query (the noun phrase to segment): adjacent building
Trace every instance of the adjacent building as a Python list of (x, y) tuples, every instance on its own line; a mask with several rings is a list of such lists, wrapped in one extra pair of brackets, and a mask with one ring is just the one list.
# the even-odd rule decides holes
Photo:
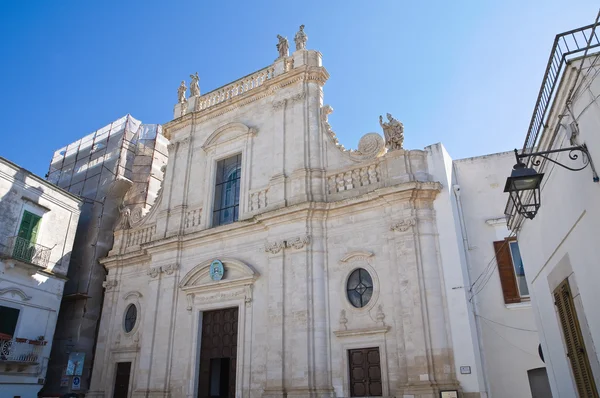
[[(144, 124), (127, 114), (79, 140), (56, 151), (52, 159), (47, 180), (80, 197), (83, 203), (66, 284), (44, 391), (45, 395), (61, 395), (72, 391), (85, 394), (89, 387), (95, 345), (104, 294), (106, 271), (97, 259), (106, 256), (113, 243), (113, 230), (124, 215), (123, 225), (135, 225), (149, 210), (157, 195), (163, 175), (162, 167), (166, 164), (166, 139), (161, 135), (161, 126)], [(81, 365), (73, 372), (68, 369), (76, 361)], [(73, 391), (73, 377), (77, 385)]]
[[(600, 213), (600, 186), (594, 166), (600, 166), (600, 109), (598, 101), (600, 94), (600, 45), (597, 26), (591, 25), (557, 35), (549, 60), (523, 149), (518, 154), (524, 167), (532, 169), (527, 186), (532, 181), (538, 185), (515, 194), (516, 201), (509, 201), (506, 211), (511, 229), (516, 232), (525, 269), (526, 281), (532, 302), (553, 397), (599, 397), (600, 367), (598, 355), (600, 348), (600, 313), (597, 306), (600, 301), (600, 268), (597, 260), (600, 255), (599, 235)], [(504, 175), (511, 175), (508, 167)]]
[(80, 199), (9, 161), (0, 157), (0, 396), (4, 397), (35, 397), (44, 383), (54, 334), (80, 212)]

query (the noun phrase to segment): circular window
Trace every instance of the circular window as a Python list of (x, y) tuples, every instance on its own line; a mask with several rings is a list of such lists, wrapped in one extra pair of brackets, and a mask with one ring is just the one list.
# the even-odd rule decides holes
[(361, 308), (367, 305), (373, 294), (373, 283), (371, 275), (364, 268), (360, 268), (353, 271), (348, 279), (346, 288), (348, 299), (353, 306), (357, 308)]
[(130, 304), (127, 308), (125, 314), (124, 325), (124, 329), (126, 333), (128, 333), (132, 331), (136, 323), (137, 317), (137, 308), (134, 304)]

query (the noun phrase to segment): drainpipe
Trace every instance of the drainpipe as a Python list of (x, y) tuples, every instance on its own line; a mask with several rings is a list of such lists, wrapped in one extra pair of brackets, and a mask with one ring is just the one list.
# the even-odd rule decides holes
[[(456, 184), (452, 186), (452, 188), (457, 203), (458, 215), (462, 236), (463, 248), (465, 255), (465, 260), (467, 268), (467, 279), (469, 290), (472, 285), (471, 276), (470, 272), (471, 268), (469, 251), (469, 247), (468, 237), (464, 220), (464, 216), (462, 208), (462, 203), (460, 195), (460, 185)], [(469, 303), (472, 311), (475, 324), (481, 365), (481, 372), (487, 397), (491, 397), (491, 393), (488, 382), (485, 366), (485, 356), (483, 348), (481, 326), (477, 316), (476, 309), (475, 299), (473, 296), (473, 300)]]

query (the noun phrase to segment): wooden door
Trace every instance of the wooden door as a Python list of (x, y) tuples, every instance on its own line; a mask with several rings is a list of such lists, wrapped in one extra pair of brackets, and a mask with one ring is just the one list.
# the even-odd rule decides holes
[(238, 322), (238, 307), (220, 310), (203, 312), (200, 360), (200, 370), (198, 390), (198, 398), (216, 397), (223, 398), (235, 398), (237, 344)]
[(380, 361), (379, 348), (364, 348), (362, 349), (354, 349), (348, 351), (348, 358), (350, 378), (350, 395), (353, 397), (382, 396), (381, 366)]
[(130, 375), (131, 369), (131, 362), (119, 362), (117, 364), (115, 382), (114, 389), (113, 398), (128, 398), (129, 386)]

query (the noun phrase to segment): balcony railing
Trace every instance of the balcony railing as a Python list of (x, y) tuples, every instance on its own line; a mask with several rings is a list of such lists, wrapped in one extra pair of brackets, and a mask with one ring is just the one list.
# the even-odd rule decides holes
[(26, 364), (34, 364), (39, 363), (43, 348), (46, 344), (46, 341), (22, 339), (23, 338), (14, 338), (10, 339), (0, 339), (0, 363), (4, 361), (7, 362), (16, 362)]
[(584, 54), (587, 49), (589, 55), (592, 53), (588, 51), (600, 47), (600, 41), (594, 28), (595, 24), (586, 26), (559, 34), (555, 38), (544, 76), (536, 102), (523, 147), (522, 152), (531, 151), (538, 143), (540, 131), (546, 122), (547, 112), (554, 99), (556, 86), (562, 74), (564, 66), (572, 59)]
[(1, 254), (5, 257), (46, 268), (49, 261), (51, 250), (50, 248), (31, 242), (26, 239), (14, 236), (7, 238), (7, 243), (1, 250)]

